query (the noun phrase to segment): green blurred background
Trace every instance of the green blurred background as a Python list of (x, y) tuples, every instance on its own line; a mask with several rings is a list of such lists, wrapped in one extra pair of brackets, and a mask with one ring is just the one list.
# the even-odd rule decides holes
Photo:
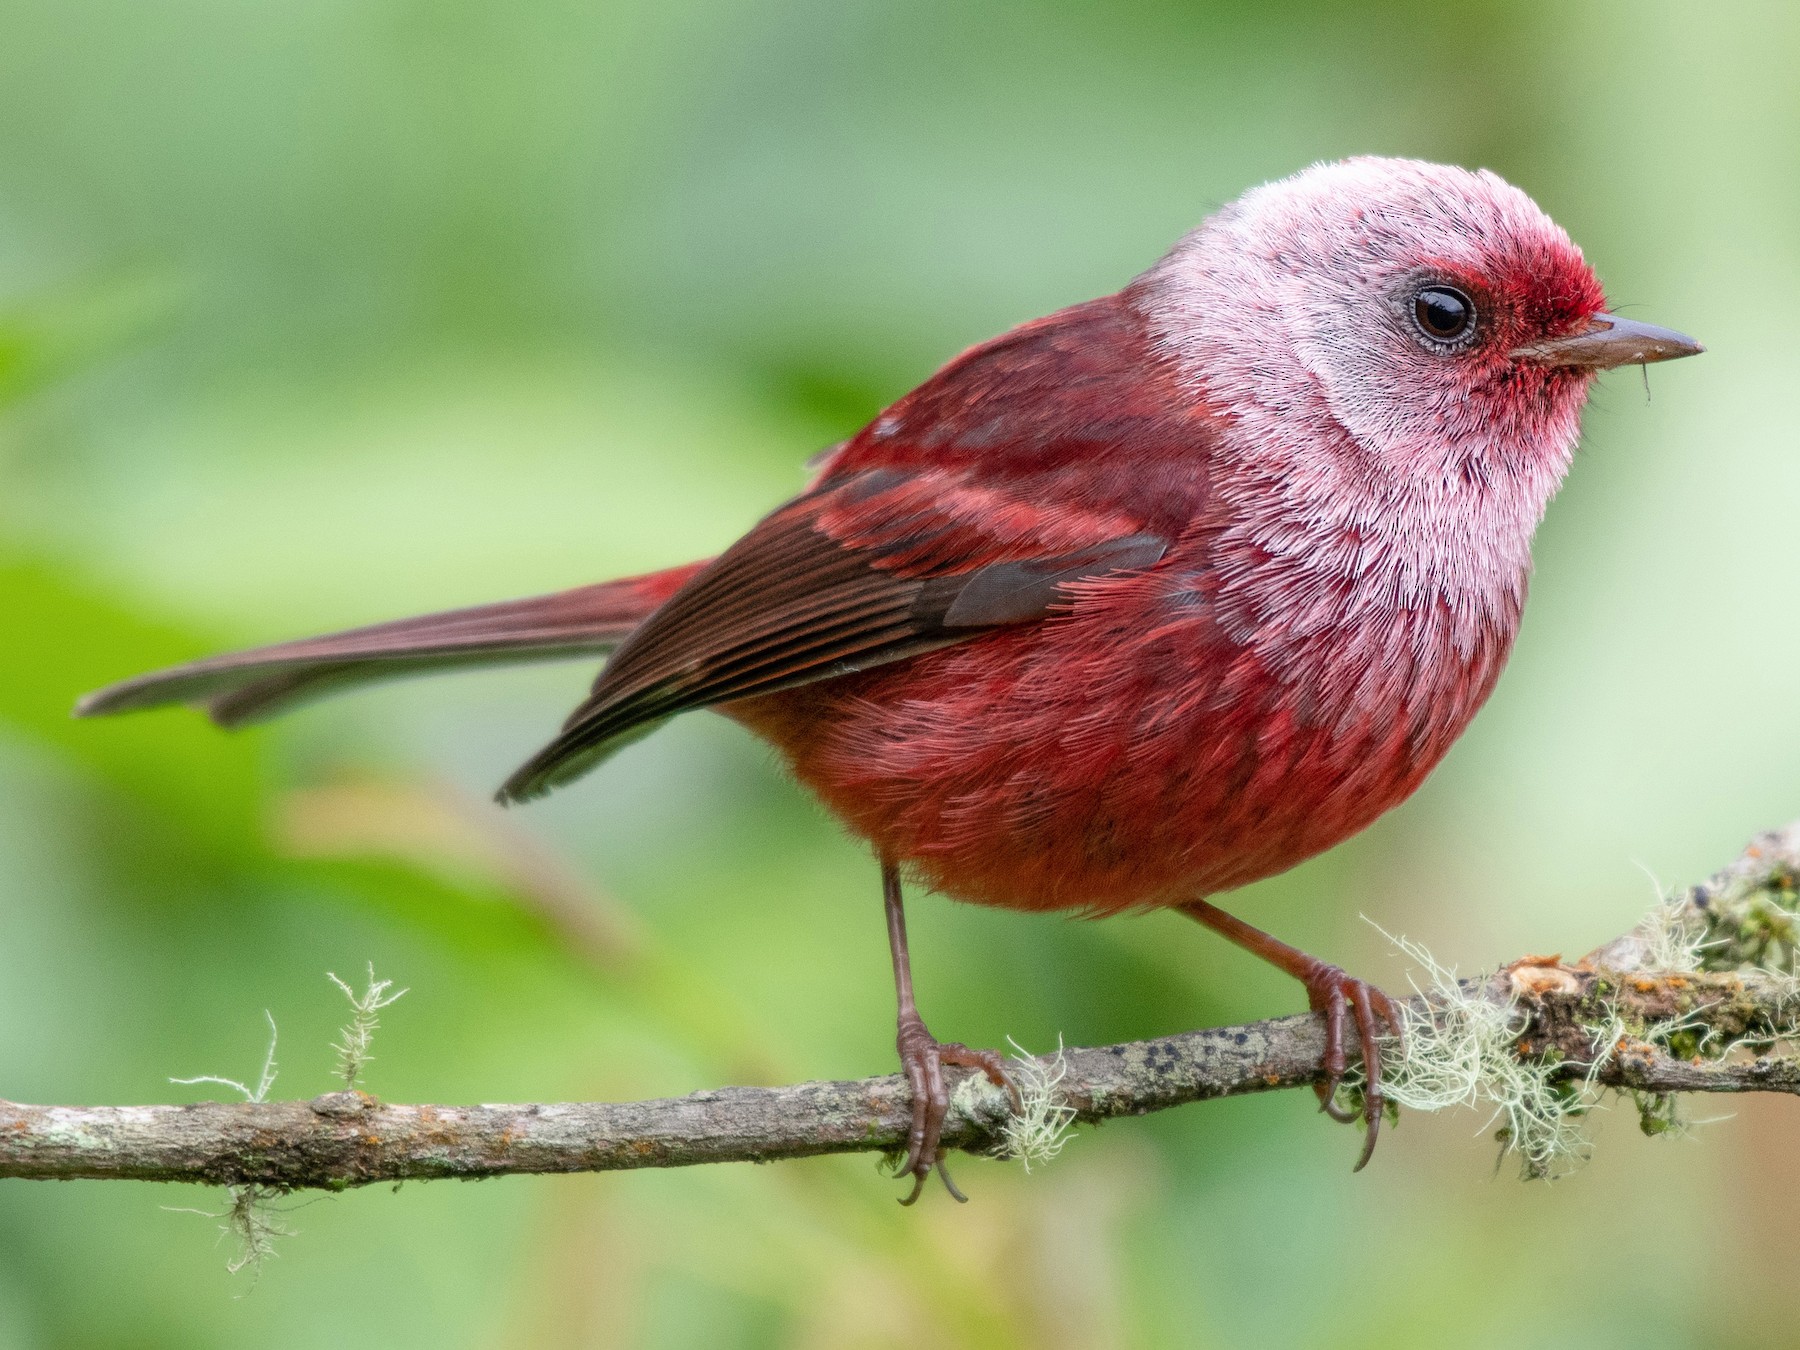
[[(1535, 598), (1510, 670), (1486, 712), (1418, 798), (1336, 853), (1236, 898), (1252, 921), (1393, 985), (1407, 970), (1359, 912), (1470, 970), (1534, 951), (1579, 952), (1632, 924), (1663, 882), (1692, 880), (1800, 809), (1794, 364), (1800, 341), (1800, 10), (1783, 4), (1436, 4), (749, 0), (0, 0), (0, 932), (0, 1094), (34, 1102), (136, 1102), (202, 1096), (170, 1075), (255, 1076), (269, 1008), (281, 1026), (279, 1095), (325, 1091), (341, 1001), (324, 976), (375, 967), (412, 990), (386, 1017), (368, 1087), (397, 1101), (618, 1098), (890, 1069), (892, 1001), (873, 868), (738, 729), (687, 718), (542, 806), (501, 815), (484, 794), (549, 733), (590, 674), (568, 666), (396, 686), (228, 738), (187, 712), (75, 725), (67, 705), (97, 683), (214, 649), (658, 567), (715, 550), (802, 481), (800, 465), (966, 343), (1119, 285), (1220, 202), (1320, 158), (1379, 151), (1491, 166), (1527, 189), (1581, 241), (1626, 312), (1697, 333), (1705, 359), (1602, 383), (1576, 470), (1541, 534)], [(216, 1192), (118, 1184), (0, 1183), (0, 1347), (703, 1346), (1790, 1345), (1800, 1104), (1742, 1099), (1690, 1140), (1643, 1140), (1628, 1109), (1600, 1115), (1596, 1161), (1553, 1187), (1515, 1182), (1472, 1113), (1400, 1122), (1364, 1175), (1349, 1175), (1358, 1141), (1292, 1094), (1187, 1109), (1082, 1135), (1045, 1171), (965, 1160), (966, 1208), (933, 1191), (911, 1212), (868, 1157), (609, 1177), (405, 1186), (295, 1205), (291, 1237), (253, 1285), (206, 1220), (161, 1206), (219, 1207)], [(925, 1012), (939, 1034), (980, 1044), (1094, 1043), (1294, 1009), (1295, 987), (1174, 916), (1079, 924), (917, 901), (912, 923)]]

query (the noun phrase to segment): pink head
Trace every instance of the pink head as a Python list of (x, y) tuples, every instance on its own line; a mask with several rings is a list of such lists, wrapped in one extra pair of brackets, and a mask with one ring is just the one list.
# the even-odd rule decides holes
[[(1186, 237), (1131, 290), (1194, 389), (1234, 429), (1228, 454), (1260, 493), (1279, 497), (1287, 534), (1300, 521), (1392, 546), (1399, 592), (1518, 588), (1532, 532), (1568, 466), (1586, 393), (1597, 369), (1691, 354), (1700, 348), (1680, 335), (1607, 316), (1601, 286), (1576, 245), (1526, 195), (1491, 173), (1401, 159), (1363, 158), (1322, 165), (1253, 190)], [(1317, 557), (1320, 529), (1303, 543)]]

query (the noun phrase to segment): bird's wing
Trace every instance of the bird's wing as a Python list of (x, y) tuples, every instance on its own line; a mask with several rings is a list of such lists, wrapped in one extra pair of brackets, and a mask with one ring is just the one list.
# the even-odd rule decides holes
[(769, 516), (648, 619), (617, 652), (557, 739), (506, 782), (503, 800), (529, 800), (582, 773), (634, 733), (683, 711), (776, 691), (910, 656), (973, 636), (984, 629), (1041, 618), (1052, 609), (1065, 582), (1154, 564), (1168, 547), (1166, 538), (1097, 521), (1063, 519), (1056, 546), (1021, 548), (918, 497), (932, 486), (955, 489), (914, 479), (885, 484), (875, 473), (808, 496)]
[(1163, 556), (1205, 485), (1193, 459), (1184, 472), (1120, 487), (1139, 445), (1129, 438), (1134, 425), (1147, 437), (1153, 418), (1132, 412), (1144, 376), (1134, 330), (1097, 302), (1018, 330), (958, 359), (828, 459), (813, 489), (766, 518), (672, 597), (622, 645), (556, 739), (510, 778), (500, 791), (502, 801), (530, 800), (583, 773), (623, 743), (679, 712), (786, 689), (922, 653), (1000, 626), (1037, 621), (1052, 613), (1073, 581), (1151, 567)]

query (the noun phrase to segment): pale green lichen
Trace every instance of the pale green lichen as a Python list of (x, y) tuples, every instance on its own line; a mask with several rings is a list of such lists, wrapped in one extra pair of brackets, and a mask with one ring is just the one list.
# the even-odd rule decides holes
[[(219, 1222), (221, 1235), (235, 1238), (239, 1252), (227, 1265), (233, 1275), (248, 1268), (256, 1275), (268, 1258), (276, 1254), (276, 1241), (292, 1234), (278, 1216), (273, 1202), (284, 1193), (278, 1188), (254, 1184), (227, 1186), (228, 1206), (223, 1212), (165, 1206), (172, 1212), (198, 1214)], [(378, 1013), (408, 992), (405, 988), (391, 993), (393, 981), (377, 980), (370, 963), (366, 988), (359, 994), (333, 973), (327, 975), (350, 1002), (353, 1016), (331, 1048), (337, 1056), (337, 1073), (351, 1090), (372, 1057), (372, 1039), (379, 1025)], [(264, 1103), (277, 1078), (276, 1053), (278, 1034), (273, 1014), (265, 1010), (271, 1037), (255, 1088), (224, 1076), (204, 1075), (170, 1080), (183, 1085), (212, 1084), (229, 1087), (250, 1103)]]
[[(1513, 1002), (1498, 1003), (1477, 988), (1464, 988), (1454, 969), (1444, 966), (1417, 942), (1384, 934), (1423, 971), (1424, 988), (1415, 977), (1414, 988), (1426, 998), (1424, 1008), (1413, 1002), (1401, 1004), (1406, 1046), (1404, 1058), (1385, 1069), (1384, 1092), (1390, 1101), (1405, 1108), (1432, 1112), (1458, 1106), (1490, 1110), (1482, 1131), (1497, 1125), (1503, 1153), (1517, 1153), (1526, 1176), (1551, 1177), (1580, 1164), (1591, 1150), (1579, 1120), (1588, 1108), (1586, 1083), (1570, 1080), (1565, 1066), (1551, 1059), (1519, 1056), (1515, 1047), (1525, 1023)], [(1588, 1082), (1601, 1065), (1588, 1067)]]
[[(1779, 1028), (1794, 1022), (1792, 1011), (1800, 1002), (1800, 975), (1796, 971), (1796, 917), (1800, 910), (1800, 877), (1786, 857), (1792, 850), (1781, 836), (1765, 836), (1715, 880), (1674, 895), (1659, 894), (1658, 904), (1634, 932), (1641, 968), (1663, 974), (1752, 970), (1781, 977), (1771, 1021)], [(1678, 1059), (1718, 1058), (1734, 1049), (1763, 1054), (1792, 1038), (1787, 1033), (1743, 1038), (1721, 1045), (1716, 1032), (1691, 1014), (1639, 1029), (1618, 1025), (1605, 1029), (1665, 1048)], [(1703, 1121), (1687, 1120), (1675, 1095), (1634, 1091), (1628, 1093), (1637, 1111), (1644, 1134), (1684, 1136)]]
[[(1586, 1028), (1597, 1053), (1580, 1084), (1584, 1113), (1599, 1106), (1602, 1094), (1595, 1086), (1597, 1076), (1623, 1046), (1633, 1041), (1681, 1058), (1722, 1053), (1724, 1047), (1715, 1047), (1717, 1033), (1705, 1024), (1697, 1009), (1652, 1023), (1634, 1023), (1621, 1016), (1614, 1004), (1606, 1003), (1604, 1021)], [(1701, 1121), (1691, 1121), (1682, 1114), (1680, 1099), (1674, 1094), (1629, 1089), (1618, 1094), (1627, 1098), (1637, 1110), (1641, 1132), (1650, 1137), (1686, 1137)]]
[(1643, 963), (1647, 969), (1670, 973), (1694, 973), (1702, 970), (1709, 948), (1717, 948), (1719, 944), (1709, 935), (1707, 924), (1700, 919), (1686, 899), (1659, 894), (1658, 901), (1638, 930), (1642, 939)]
[(1030, 1055), (1008, 1037), (1016, 1055), (1009, 1070), (1020, 1095), (1022, 1110), (1009, 1115), (997, 1156), (1017, 1159), (1028, 1174), (1034, 1165), (1043, 1166), (1056, 1158), (1071, 1137), (1077, 1111), (1064, 1103), (1058, 1090), (1068, 1071), (1060, 1036), (1056, 1055), (1042, 1059)]
[[(209, 1211), (188, 1207), (163, 1207), (170, 1212), (197, 1214), (220, 1222), (221, 1237), (232, 1236), (237, 1241), (238, 1253), (227, 1265), (228, 1273), (235, 1274), (247, 1268), (259, 1275), (263, 1262), (275, 1254), (276, 1240), (292, 1234), (275, 1215), (271, 1201), (281, 1193), (277, 1189), (256, 1185), (227, 1186), (228, 1208), (223, 1211)], [(277, 1078), (276, 1052), (279, 1033), (271, 1011), (264, 1009), (271, 1035), (255, 1089), (240, 1081), (211, 1074), (184, 1078), (170, 1078), (172, 1083), (184, 1085), (207, 1083), (230, 1087), (252, 1103), (264, 1103)]]
[[(1399, 1107), (1433, 1112), (1455, 1106), (1487, 1108), (1503, 1153), (1517, 1153), (1526, 1178), (1549, 1179), (1572, 1169), (1592, 1154), (1584, 1120), (1604, 1099), (1597, 1078), (1624, 1046), (1635, 1043), (1681, 1059), (1718, 1058), (1736, 1049), (1764, 1051), (1787, 1035), (1722, 1042), (1696, 1008), (1647, 1025), (1623, 1017), (1614, 1001), (1601, 997), (1598, 1017), (1582, 1027), (1593, 1050), (1589, 1063), (1568, 1063), (1555, 1053), (1521, 1054), (1517, 1045), (1527, 1023), (1514, 1002), (1496, 1000), (1490, 987), (1465, 986), (1418, 943), (1383, 933), (1424, 972), (1413, 984), (1424, 1000), (1402, 1005), (1406, 1047), (1404, 1056), (1384, 1065), (1384, 1092)], [(1595, 955), (1650, 974), (1667, 975), (1751, 968), (1792, 978), (1793, 996), (1782, 1000), (1774, 1021), (1785, 1025), (1784, 1008), (1800, 1005), (1799, 879), (1791, 868), (1777, 864), (1733, 873), (1723, 884), (1694, 888), (1679, 897), (1662, 897), (1629, 937)], [(1647, 1135), (1685, 1135), (1691, 1127), (1671, 1094), (1629, 1091), (1643, 1130)], [(1361, 1089), (1360, 1069), (1345, 1084), (1355, 1092)]]
[(257, 1185), (227, 1187), (229, 1205), (225, 1211), (209, 1211), (187, 1207), (162, 1207), (169, 1212), (191, 1214), (219, 1221), (220, 1238), (232, 1237), (238, 1246), (237, 1255), (227, 1263), (227, 1272), (234, 1275), (246, 1269), (251, 1271), (253, 1280), (260, 1273), (265, 1260), (278, 1255), (277, 1241), (294, 1234), (280, 1219), (273, 1203), (283, 1193), (275, 1188)]
[(1014, 1110), (1008, 1096), (977, 1073), (963, 1078), (952, 1094), (952, 1107), (974, 1119), (991, 1118), (1003, 1110), (1004, 1118), (997, 1126), (998, 1139), (991, 1151), (995, 1158), (1019, 1160), (1026, 1173), (1055, 1159), (1070, 1138), (1077, 1112), (1064, 1101), (1059, 1089), (1068, 1071), (1061, 1040), (1054, 1056), (1041, 1058), (1032, 1056), (1009, 1038), (1016, 1056), (1009, 1062), (1008, 1074), (1019, 1095), (1019, 1110)]
[(229, 1087), (241, 1094), (245, 1100), (254, 1103), (264, 1102), (276, 1079), (278, 1071), (275, 1058), (278, 1039), (278, 1030), (271, 1011), (264, 1009), (270, 1032), (270, 1038), (256, 1088), (252, 1089), (240, 1081), (213, 1075), (202, 1075), (185, 1078), (170, 1078), (171, 1083), (180, 1085), (215, 1084)]
[(352, 1020), (340, 1029), (339, 1038), (331, 1047), (338, 1059), (338, 1072), (347, 1090), (354, 1090), (366, 1066), (373, 1059), (372, 1048), (373, 1035), (379, 1026), (378, 1013), (405, 995), (410, 990), (404, 989), (389, 993), (394, 981), (376, 979), (371, 961), (367, 968), (367, 983), (360, 995), (334, 973), (328, 972), (328, 977), (344, 995), (353, 1010)]
[(1740, 859), (1706, 884), (1694, 886), (1670, 905), (1681, 911), (1680, 924), (1699, 930), (1700, 969), (1731, 970), (1747, 966), (1791, 976), (1800, 972), (1800, 841), (1800, 827), (1790, 826), (1787, 830), (1757, 837)]

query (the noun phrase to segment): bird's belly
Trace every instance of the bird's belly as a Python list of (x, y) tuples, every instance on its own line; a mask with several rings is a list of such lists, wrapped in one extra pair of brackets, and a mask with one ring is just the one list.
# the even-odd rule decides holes
[[(1023, 909), (1108, 911), (1177, 903), (1283, 871), (1362, 828), (1415, 790), (1484, 698), (1498, 668), (1440, 671), (1426, 689), (1411, 669), (1359, 674), (1349, 666), (1375, 657), (1322, 642), (1312, 679), (1282, 681), (1250, 648), (1195, 647), (1193, 636), (1176, 629), (1111, 635), (1053, 623), (996, 632), (957, 646), (846, 677), (731, 705), (725, 710), (779, 747), (793, 771), (848, 827), (934, 889), (960, 900)], [(1319, 689), (1358, 688), (1358, 700), (1322, 712)]]

